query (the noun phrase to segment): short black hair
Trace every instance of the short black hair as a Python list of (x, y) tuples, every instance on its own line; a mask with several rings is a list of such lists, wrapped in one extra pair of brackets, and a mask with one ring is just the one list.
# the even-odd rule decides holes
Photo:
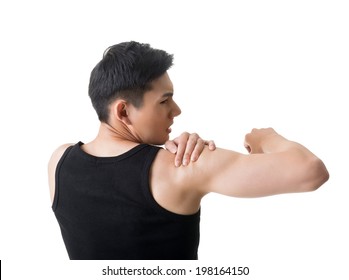
[(144, 93), (150, 89), (150, 83), (164, 74), (173, 64), (173, 56), (162, 50), (152, 48), (149, 44), (144, 44), (133, 41), (116, 44), (107, 48), (103, 55), (102, 59), (94, 68), (91, 73), (89, 87), (89, 94), (93, 106), (97, 113), (99, 120), (103, 122), (108, 122), (109, 114), (109, 105), (118, 98), (123, 98), (128, 102), (138, 108), (142, 105)]

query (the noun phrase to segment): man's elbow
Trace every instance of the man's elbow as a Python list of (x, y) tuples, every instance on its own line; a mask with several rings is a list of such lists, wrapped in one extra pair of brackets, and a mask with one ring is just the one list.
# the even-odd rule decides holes
[(315, 191), (327, 181), (328, 181), (330, 176), (328, 171), (326, 167), (320, 159), (316, 158), (311, 160), (307, 163), (307, 167), (305, 169), (307, 180), (305, 180), (306, 182), (303, 187), (305, 189), (301, 190), (307, 192), (311, 191)]

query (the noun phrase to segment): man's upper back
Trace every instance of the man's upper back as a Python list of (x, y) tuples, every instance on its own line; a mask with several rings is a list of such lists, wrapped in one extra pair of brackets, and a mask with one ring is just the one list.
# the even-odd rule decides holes
[(82, 143), (78, 143), (65, 151), (59, 161), (56, 170), (55, 190), (53, 205), (53, 209), (60, 225), (64, 241), (71, 259), (196, 259), (199, 240), (199, 226), (200, 214), (198, 210), (191, 215), (179, 215), (165, 209), (155, 201), (149, 183), (149, 175), (154, 158), (158, 155), (160, 148), (144, 144), (139, 145), (118, 156), (110, 157), (97, 157), (86, 153), (81, 149)]

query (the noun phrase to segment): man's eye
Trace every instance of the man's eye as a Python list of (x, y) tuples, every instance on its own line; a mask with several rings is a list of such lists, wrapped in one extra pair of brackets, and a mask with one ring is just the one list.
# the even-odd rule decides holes
[(161, 101), (160, 104), (164, 104), (167, 103), (168, 99)]

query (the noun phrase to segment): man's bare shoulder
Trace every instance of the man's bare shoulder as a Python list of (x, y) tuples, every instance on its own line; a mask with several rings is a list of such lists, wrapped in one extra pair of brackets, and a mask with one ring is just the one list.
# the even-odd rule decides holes
[[(187, 192), (185, 182), (185, 173), (182, 171), (188, 167), (186, 166), (176, 167), (174, 163), (175, 155), (166, 150), (160, 149), (153, 162), (150, 173), (150, 190), (156, 202), (162, 207), (171, 212), (184, 215), (196, 213), (200, 206), (200, 199)], [(194, 163), (190, 163), (189, 166), (191, 165)]]
[(195, 213), (199, 208), (202, 197), (206, 194), (204, 186), (217, 172), (227, 161), (227, 154), (229, 154), (229, 160), (238, 155), (233, 152), (217, 148), (215, 151), (210, 151), (208, 147), (205, 147), (201, 154), (199, 159), (195, 162), (191, 162), (186, 166), (175, 167), (174, 162), (174, 155), (165, 150), (160, 150), (153, 163), (150, 176), (150, 186), (154, 199), (163, 207), (173, 212), (181, 214), (188, 214)]
[(48, 175), (50, 191), (51, 201), (53, 201), (54, 194), (55, 188), (55, 171), (58, 163), (65, 151), (68, 147), (73, 145), (72, 143), (68, 143), (66, 144), (60, 145), (52, 154), (48, 164)]
[(51, 156), (50, 160), (49, 161), (49, 166), (52, 165), (57, 165), (58, 162), (64, 153), (66, 149), (75, 144), (69, 143), (61, 145), (59, 147), (55, 149)]
[(176, 183), (174, 180), (178, 177), (179, 171), (182, 167), (176, 167), (174, 163), (175, 154), (173, 154), (168, 151), (164, 149), (160, 149), (155, 158), (152, 165), (151, 170), (151, 175), (162, 181), (162, 180), (166, 180), (172, 184), (172, 185)]
[(175, 167), (174, 162), (174, 155), (165, 150), (160, 150), (153, 164), (153, 170), (157, 177), (164, 178), (172, 184), (176, 185), (180, 188), (189, 188), (193, 191), (196, 185), (200, 185), (202, 180), (206, 180), (215, 175), (214, 169), (215, 170), (220, 168), (228, 162), (234, 162), (241, 157), (245, 157), (245, 155), (229, 150), (218, 148), (211, 152), (207, 146), (202, 151), (199, 159), (195, 162), (191, 162), (186, 166)]

